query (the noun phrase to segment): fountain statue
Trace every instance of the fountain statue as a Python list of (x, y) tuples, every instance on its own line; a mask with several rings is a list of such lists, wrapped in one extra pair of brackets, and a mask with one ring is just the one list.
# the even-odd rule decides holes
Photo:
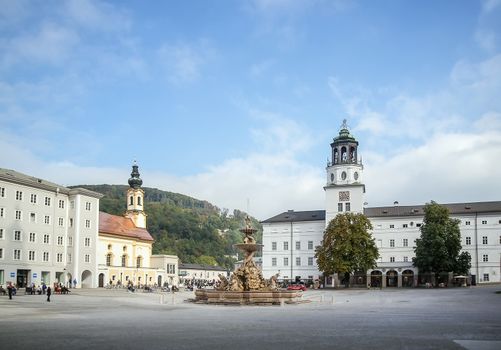
[(263, 278), (261, 271), (255, 263), (253, 259), (255, 253), (261, 249), (263, 245), (257, 243), (253, 235), (257, 230), (251, 227), (251, 219), (247, 216), (245, 219), (245, 227), (240, 230), (245, 236), (241, 244), (233, 245), (244, 253), (244, 259), (242, 265), (235, 269), (229, 280), (219, 273), (220, 283), (214, 290), (204, 289), (200, 289), (195, 292), (197, 302), (206, 303), (233, 304), (279, 304), (283, 302), (292, 302), (301, 299), (301, 291), (290, 291), (280, 290), (277, 284), (278, 273), (269, 279)]

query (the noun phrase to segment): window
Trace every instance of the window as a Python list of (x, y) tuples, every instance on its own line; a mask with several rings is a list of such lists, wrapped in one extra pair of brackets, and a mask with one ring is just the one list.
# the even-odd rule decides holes
[(17, 230), (15, 230), (14, 233), (14, 241), (21, 241), (21, 231)]
[(472, 223), (469, 221), (465, 221), (465, 225), (469, 225)]
[(58, 202), (58, 206), (60, 209), (64, 209), (65, 205), (65, 201), (63, 200), (59, 200)]
[(3, 248), (0, 248), (0, 259), (3, 259)]
[(283, 264), (284, 266), (288, 266), (289, 264), (289, 262), (288, 257), (284, 257), (283, 260)]
[(69, 218), (69, 227), (73, 227), (73, 218)]
[(308, 241), (308, 249), (311, 250), (313, 249), (313, 241)]
[(61, 216), (59, 219), (58, 217), (58, 225), (60, 226), (64, 226), (64, 220)]
[(342, 203), (338, 203), (338, 212), (342, 212), (343, 210), (343, 204)]
[(32, 242), (36, 242), (36, 234), (34, 232), (30, 232), (30, 234), (29, 241)]
[(133, 205), (134, 200), (132, 195), (131, 197), (130, 195), (130, 200), (129, 205)]
[(421, 223), (417, 223), (416, 226), (416, 227), (420, 227), (423, 225)]
[(49, 252), (44, 252), (43, 255), (43, 260), (44, 262), (48, 262), (49, 260)]
[(0, 197), (4, 198), (5, 196), (5, 189), (4, 187), (0, 187)]
[(141, 267), (142, 261), (142, 257), (140, 256), (138, 256), (136, 260), (136, 267), (139, 268)]
[(301, 243), (300, 241), (296, 241), (295, 244), (295, 248), (296, 250), (300, 250), (301, 248)]
[(57, 240), (57, 244), (61, 246), (63, 245), (63, 236), (58, 236)]
[(390, 226), (390, 228), (394, 228), (394, 224), (390, 224), (389, 228)]
[(90, 256), (91, 255), (87, 254), (85, 256), (85, 263), (90, 263)]
[(75, 209), (75, 201), (71, 201), (70, 203), (70, 207), (71, 209)]
[(395, 262), (395, 257), (390, 257), (390, 262)]
[(403, 228), (408, 228), (408, 224), (403, 224)]
[(483, 281), (485, 282), (489, 282), (489, 275), (490, 274), (486, 273), (484, 274), (483, 275)]
[(141, 203), (141, 197), (139, 197), (138, 196), (137, 201), (138, 206), (139, 206), (143, 205)]
[(68, 246), (72, 246), (72, 237), (70, 236), (69, 235), (68, 239), (67, 243), (68, 241)]
[[(501, 244), (501, 234), (499, 237), (499, 244)], [(1, 236), (0, 238), (1, 240)]]
[(63, 262), (63, 254), (61, 253), (57, 253), (56, 260), (56, 262), (60, 263)]
[(272, 259), (272, 266), (277, 266), (277, 259), (278, 258), (274, 257)]
[(288, 242), (286, 241), (284, 242), (283, 243), (283, 250), (288, 250)]
[(90, 240), (91, 242), (90, 238), (87, 237), (86, 239), (85, 237), (84, 244), (86, 247), (90, 247)]
[(308, 257), (308, 266), (313, 266), (313, 257)]
[(28, 260), (30, 261), (34, 261), (35, 259), (35, 251), (29, 251)]
[(4, 217), (4, 208), (0, 208), (0, 217)]
[(403, 247), (408, 247), (408, 239), (403, 239)]
[(50, 235), (48, 234), (44, 234), (44, 241), (43, 239), (44, 244), (49, 244), (50, 242)]
[(126, 255), (122, 255), (122, 259), (121, 264), (122, 267), (126, 267), (127, 257)]
[(465, 244), (467, 245), (471, 245), (471, 237), (469, 236), (467, 236), (465, 240)]
[(349, 202), (345, 203), (345, 210), (346, 212), (350, 212), (351, 210), (351, 206)]
[(35, 194), (31, 194), (30, 198), (30, 202), (34, 204), (38, 203), (37, 202), (37, 195)]
[(19, 249), (15, 249), (13, 253), (13, 260), (20, 260), (21, 258), (21, 250)]
[(408, 257), (406, 256), (404, 256), (403, 259), (404, 262), (408, 262)]
[(112, 256), (112, 254), (107, 254), (106, 257), (106, 266), (111, 266)]
[(296, 266), (301, 266), (301, 257), (296, 257)]
[(44, 223), (46, 224), (50, 224), (50, 216), (46, 215), (44, 218)]
[(16, 191), (16, 200), (22, 200), (23, 194), (23, 192), (21, 191)]
[(90, 228), (90, 220), (87, 219), (85, 222), (85, 226), (86, 228)]
[(395, 247), (395, 240), (394, 239), (390, 239), (389, 243), (390, 247)]
[(482, 220), (482, 224), (485, 224), (483, 225), (487, 224), (487, 220)]
[(4, 229), (2, 228), (0, 228), (0, 239), (4, 239)]
[(22, 218), (22, 212), (20, 210), (16, 210), (15, 215), (16, 220), (21, 220)]
[(482, 244), (488, 244), (488, 237), (487, 236), (483, 236), (482, 239)]
[(30, 222), (36, 222), (36, 213), (32, 213), (34, 212), (30, 213)]
[(277, 250), (277, 242), (272, 242), (272, 250), (275, 251)]
[(70, 264), (72, 263), (72, 258), (71, 253), (68, 253), (67, 256), (67, 263)]
[(488, 258), (488, 254), (483, 254), (482, 262), (483, 261), (484, 262), (488, 262), (489, 261)]
[(90, 202), (86, 202), (85, 209), (88, 211), (92, 210), (91, 209), (91, 203)]
[(50, 206), (51, 204), (51, 198), (49, 197), (45, 197), (45, 204), (46, 206)]

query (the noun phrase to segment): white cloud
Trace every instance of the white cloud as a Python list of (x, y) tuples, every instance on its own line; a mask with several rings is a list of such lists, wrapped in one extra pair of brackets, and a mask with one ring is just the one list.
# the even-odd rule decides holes
[(131, 22), (129, 17), (123, 10), (104, 1), (90, 0), (68, 0), (62, 8), (62, 16), (66, 17), (72, 23), (77, 23), (77, 24), (93, 31), (120, 31), (127, 30), (131, 27)]
[(489, 13), (496, 9), (497, 7), (501, 5), (501, 0), (484, 0), (483, 3), (482, 9), (484, 13)]
[(194, 44), (183, 43), (172, 45), (174, 44), (165, 44), (160, 47), (158, 51), (158, 56), (160, 63), (166, 70), (168, 80), (173, 83), (181, 83), (192, 82), (200, 78), (202, 69), (205, 65), (215, 57), (215, 49), (206, 41), (202, 40)]
[(480, 47), (485, 50), (489, 52), (494, 52), (496, 48), (496, 37), (494, 33), (495, 32), (483, 30), (477, 30), (475, 34), (475, 40)]
[(8, 41), (3, 49), (8, 53), (4, 56), (2, 64), (8, 66), (27, 62), (59, 64), (66, 60), (72, 53), (74, 47), (78, 44), (79, 40), (77, 33), (69, 29), (52, 22), (47, 22), (42, 24), (40, 28), (34, 33), (24, 34)]

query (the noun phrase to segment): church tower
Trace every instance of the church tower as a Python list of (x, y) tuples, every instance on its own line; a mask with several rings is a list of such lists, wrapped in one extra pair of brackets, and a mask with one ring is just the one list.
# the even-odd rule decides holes
[(141, 187), (143, 182), (138, 171), (138, 165), (134, 162), (132, 169), (131, 178), (129, 178), (128, 182), (130, 186), (127, 192), (127, 210), (124, 216), (131, 219), (134, 223), (136, 227), (141, 228), (146, 228), (146, 215), (143, 209), (144, 203), (144, 191)]
[(365, 188), (362, 175), (363, 171), (362, 161), (358, 157), (358, 141), (350, 134), (345, 118), (342, 125), (338, 136), (334, 138), (330, 145), (332, 150), (332, 161), (327, 163), (326, 171), (327, 175), (327, 182), (324, 188), (326, 195), (326, 227), (337, 214), (346, 212), (363, 213), (363, 208)]

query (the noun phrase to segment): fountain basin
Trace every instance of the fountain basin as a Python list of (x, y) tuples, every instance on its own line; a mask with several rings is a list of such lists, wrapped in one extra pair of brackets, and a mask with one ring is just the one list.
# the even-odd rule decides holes
[(302, 291), (289, 291), (285, 290), (273, 291), (222, 291), (214, 290), (200, 289), (195, 291), (196, 303), (214, 304), (237, 305), (279, 305), (283, 303), (296, 303), (301, 301), (302, 297)]

